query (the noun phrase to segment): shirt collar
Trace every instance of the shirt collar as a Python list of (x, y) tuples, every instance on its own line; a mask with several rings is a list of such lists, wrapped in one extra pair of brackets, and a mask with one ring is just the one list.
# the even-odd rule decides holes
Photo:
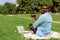
[(45, 12), (45, 14), (50, 14), (50, 12)]

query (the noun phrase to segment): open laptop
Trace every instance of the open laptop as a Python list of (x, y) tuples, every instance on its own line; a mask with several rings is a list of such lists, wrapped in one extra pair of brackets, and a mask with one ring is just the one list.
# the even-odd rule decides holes
[(25, 31), (25, 30), (23, 26), (17, 26), (18, 33), (26, 32)]
[(30, 32), (31, 31), (26, 31), (23, 26), (17, 26), (18, 33), (25, 34)]

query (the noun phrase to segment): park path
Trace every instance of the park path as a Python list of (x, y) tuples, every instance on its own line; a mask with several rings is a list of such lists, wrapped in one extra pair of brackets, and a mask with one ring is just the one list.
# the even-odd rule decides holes
[[(60, 24), (60, 21), (52, 21), (52, 23), (55, 23)], [(31, 19), (33, 18), (21, 17), (19, 18), (27, 19)], [(7, 15), (10, 16), (14, 16), (12, 15)]]
[(55, 23), (60, 24), (60, 21), (52, 21), (52, 23)]
[[(55, 23), (60, 24), (60, 21), (52, 21), (52, 23)], [(31, 18), (21, 17), (19, 18), (28, 19), (33, 19)]]

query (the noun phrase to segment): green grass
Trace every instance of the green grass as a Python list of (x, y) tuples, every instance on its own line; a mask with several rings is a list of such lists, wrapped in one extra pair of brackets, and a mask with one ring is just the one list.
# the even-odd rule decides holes
[[(19, 15), (10, 16), (4, 15), (0, 15), (0, 40), (29, 40), (25, 38), (23, 36), (17, 32), (17, 30), (16, 26), (22, 25), (23, 27), (24, 25), (25, 30), (29, 30), (28, 25), (30, 23), (34, 23), (34, 20), (22, 18), (21, 17), (31, 18), (30, 15), (31, 14), (17, 14)], [(52, 24), (52, 30), (59, 32), (60, 32), (60, 28), (59, 30), (60, 26), (59, 28), (60, 24), (54, 24), (56, 23)], [(60, 17), (59, 19), (60, 14), (59, 16), (55, 15), (51, 15), (53, 16), (53, 20), (59, 20), (60, 22)], [(49, 40), (60, 40), (60, 39), (56, 39), (52, 38)], [(37, 18), (39, 15), (40, 14), (37, 14)], [(55, 19), (55, 17), (56, 17), (56, 18)], [(16, 32), (15, 33), (15, 31), (16, 31)]]
[(53, 20), (58, 21), (60, 21), (60, 14), (55, 15), (57, 14), (52, 14)]

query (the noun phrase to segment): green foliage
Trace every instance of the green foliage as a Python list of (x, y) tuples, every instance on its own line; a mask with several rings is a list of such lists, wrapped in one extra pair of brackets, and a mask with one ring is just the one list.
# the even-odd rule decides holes
[(8, 14), (8, 10), (6, 6), (1, 6), (0, 9), (1, 14)]
[(10, 14), (15, 13), (15, 5), (10, 3), (6, 3), (3, 5), (1, 5), (0, 9), (0, 13), (3, 14)]
[[(0, 13), (3, 14), (16, 14), (20, 13), (18, 14), (25, 13), (31, 13), (33, 11), (37, 12), (38, 11), (38, 13), (41, 8), (42, 7), (40, 6), (45, 4), (52, 7), (53, 5), (53, 4), (52, 0), (16, 0), (17, 4), (19, 4), (16, 8), (16, 4), (8, 3), (7, 1), (4, 5), (0, 5)], [(59, 7), (55, 7), (54, 5), (54, 11), (59, 12), (60, 12), (60, 6)], [(60, 2), (60, 0), (55, 0), (56, 2)], [(36, 7), (38, 10), (34, 10)], [(58, 4), (60, 5), (60, 3)]]
[[(36, 8), (40, 10), (41, 6), (42, 5), (47, 4), (45, 5), (52, 6), (53, 6), (52, 0), (17, 0), (17, 4), (18, 3), (20, 8), (24, 8), (22, 9), (24, 10), (29, 13), (30, 10), (30, 14), (33, 7), (33, 9)], [(58, 8), (54, 8), (54, 10), (58, 12), (59, 11)], [(60, 0), (56, 0), (58, 3)], [(26, 7), (27, 7), (27, 8), (26, 9)], [(28, 10), (29, 11), (27, 11), (27, 10)]]

